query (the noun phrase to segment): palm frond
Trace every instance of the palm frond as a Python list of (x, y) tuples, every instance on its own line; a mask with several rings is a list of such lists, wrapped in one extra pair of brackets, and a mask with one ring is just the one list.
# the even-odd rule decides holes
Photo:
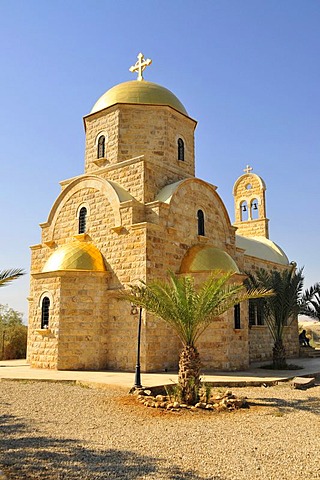
[(21, 269), (15, 268), (17, 269), (9, 269), (0, 271), (0, 287), (1, 287), (11, 282), (21, 276), (25, 274), (25, 272)]
[(320, 320), (320, 283), (316, 283), (316, 284), (312, 286), (309, 290), (305, 290), (301, 300), (300, 305), (299, 304), (300, 309), (299, 313), (310, 317), (315, 319)]
[(303, 276), (303, 268), (297, 271), (292, 267), (282, 271), (273, 270), (269, 271), (260, 268), (255, 274), (247, 273), (247, 278), (246, 282), (247, 287), (256, 288), (265, 288), (274, 292), (274, 295), (265, 299), (259, 304), (262, 309), (264, 317), (274, 340), (282, 339), (284, 327), (290, 323), (298, 314), (301, 310), (300, 302), (302, 295), (304, 277)]
[(161, 318), (174, 328), (184, 345), (194, 345), (200, 336), (214, 319), (220, 316), (236, 304), (249, 299), (273, 294), (265, 289), (256, 289), (246, 290), (242, 284), (233, 284), (229, 282), (233, 274), (217, 271), (203, 284), (196, 288), (194, 278), (190, 276), (177, 276), (169, 271), (169, 281), (155, 281), (148, 284), (142, 282), (137, 286), (131, 286), (129, 293), (124, 292), (121, 296)]

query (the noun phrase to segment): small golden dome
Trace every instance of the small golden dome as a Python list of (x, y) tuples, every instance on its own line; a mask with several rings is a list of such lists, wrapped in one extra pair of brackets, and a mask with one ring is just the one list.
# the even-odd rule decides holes
[(235, 262), (228, 253), (216, 247), (197, 245), (190, 248), (187, 252), (182, 261), (180, 269), (180, 273), (192, 273), (216, 270), (220, 270), (224, 272), (228, 272), (239, 273), (239, 270)]
[(96, 247), (90, 243), (78, 241), (75, 241), (59, 247), (56, 251), (55, 250), (44, 265), (43, 272), (74, 270), (105, 271), (105, 267), (102, 255)]
[(133, 104), (164, 105), (169, 106), (186, 115), (188, 115), (184, 106), (174, 94), (166, 88), (154, 83), (143, 80), (139, 81), (134, 80), (122, 83), (115, 86), (110, 89), (100, 97), (91, 110), (90, 114), (92, 114), (109, 107), (118, 103)]

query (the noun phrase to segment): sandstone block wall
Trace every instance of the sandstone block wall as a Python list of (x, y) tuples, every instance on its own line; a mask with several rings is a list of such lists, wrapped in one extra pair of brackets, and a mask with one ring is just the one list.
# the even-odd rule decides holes
[[(41, 243), (32, 247), (32, 278), (31, 282), (28, 351), (32, 366), (65, 369), (108, 369), (134, 371), (136, 359), (138, 315), (128, 302), (118, 298), (118, 292), (139, 280), (150, 281), (156, 278), (166, 279), (168, 268), (178, 274), (185, 254), (194, 245), (211, 245), (226, 251), (243, 271), (260, 267), (271, 268), (279, 266), (245, 256), (243, 251), (235, 247), (235, 230), (215, 187), (195, 178), (194, 143), (195, 121), (169, 107), (163, 106), (119, 104), (85, 117), (86, 137), (85, 174), (62, 182), (62, 190), (42, 228)], [(215, 321), (199, 340), (199, 351), (206, 370), (247, 368), (249, 360), (267, 359), (272, 349), (270, 336), (265, 328), (248, 328), (248, 307), (245, 303), (241, 307), (241, 329), (235, 329), (233, 308)], [(143, 312), (141, 347), (141, 371), (157, 371), (177, 369), (181, 342), (173, 330), (161, 320)], [(41, 273), (46, 262), (56, 249), (78, 238), (78, 212), (83, 205), (87, 208), (87, 225), (82, 240), (93, 244), (104, 256), (106, 272), (64, 271)], [(257, 176), (253, 176), (251, 192), (258, 198), (260, 219), (241, 224), (242, 232), (249, 235), (267, 234), (264, 199), (264, 184), (255, 183)], [(41, 300), (45, 294), (50, 297), (50, 320), (48, 331), (41, 331)], [(297, 348), (296, 325), (287, 329), (287, 355), (295, 354)], [(158, 195), (164, 187), (182, 180), (170, 197), (160, 201)], [(97, 139), (102, 133), (106, 138), (106, 153), (104, 158), (97, 159)], [(197, 210), (203, 210), (205, 222), (205, 236), (198, 236)], [(247, 181), (242, 179), (238, 186), (237, 205), (248, 194)], [(178, 160), (177, 139), (182, 137), (185, 147), (184, 161)], [(205, 271), (195, 275), (199, 281), (208, 275)]]

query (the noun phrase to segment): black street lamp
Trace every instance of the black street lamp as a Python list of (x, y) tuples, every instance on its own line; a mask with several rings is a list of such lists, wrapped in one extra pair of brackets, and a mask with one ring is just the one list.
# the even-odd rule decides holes
[[(142, 388), (141, 380), (140, 361), (140, 354), (141, 336), (142, 314), (142, 307), (139, 307), (139, 315), (138, 328), (137, 347), (136, 362), (135, 373), (134, 388)], [(131, 305), (131, 314), (134, 315), (138, 313), (138, 309), (135, 305)]]

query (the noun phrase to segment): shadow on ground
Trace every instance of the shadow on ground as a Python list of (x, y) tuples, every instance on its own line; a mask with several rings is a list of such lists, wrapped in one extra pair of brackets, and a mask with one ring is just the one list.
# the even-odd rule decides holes
[(284, 413), (289, 413), (295, 410), (303, 411), (312, 413), (316, 415), (320, 415), (320, 408), (319, 397), (308, 396), (304, 399), (286, 401), (275, 397), (271, 398), (261, 397), (249, 402), (250, 405), (273, 407), (279, 408)]
[[(161, 459), (126, 450), (104, 449), (98, 448), (94, 450), (86, 447), (83, 443), (73, 439), (60, 439), (37, 435), (36, 431), (30, 431), (23, 422), (13, 416), (3, 414), (0, 418), (0, 467), (10, 480), (80, 480), (127, 479), (133, 480), (137, 479), (178, 480), (204, 480), (208, 477), (199, 476), (194, 471), (181, 469), (178, 465), (165, 465)], [(212, 475), (210, 480), (223, 480), (222, 477)]]

